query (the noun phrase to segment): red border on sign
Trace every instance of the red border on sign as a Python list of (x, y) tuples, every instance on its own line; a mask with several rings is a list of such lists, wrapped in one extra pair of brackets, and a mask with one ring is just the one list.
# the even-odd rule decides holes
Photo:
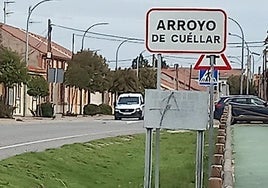
[[(151, 8), (146, 14), (146, 35), (145, 42), (146, 48), (149, 52), (156, 53), (199, 53), (203, 54), (203, 53), (207, 54), (211, 54), (213, 53), (215, 54), (222, 53), (224, 52), (226, 48), (227, 32), (227, 15), (225, 11), (221, 9), (214, 9), (196, 8)], [(205, 12), (209, 11), (222, 12), (224, 16), (224, 40), (223, 49), (220, 51), (204, 51), (200, 50), (196, 51), (192, 50), (170, 50), (153, 50), (148, 46), (149, 40), (148, 42), (149, 34), (148, 32), (149, 28), (149, 14), (154, 11), (201, 11)]]
[[(216, 70), (231, 70), (232, 68), (228, 60), (225, 55), (226, 54), (220, 54), (220, 55), (223, 60), (225, 64), (225, 66), (219, 66), (215, 65), (214, 68)], [(201, 63), (205, 56), (204, 54), (200, 56), (197, 62), (194, 67), (194, 69), (199, 70), (204, 69), (206, 70), (211, 68), (211, 66), (200, 66)]]

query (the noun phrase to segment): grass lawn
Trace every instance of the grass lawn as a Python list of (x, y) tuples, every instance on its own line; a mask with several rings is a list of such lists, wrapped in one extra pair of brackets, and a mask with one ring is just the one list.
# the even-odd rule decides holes
[[(20, 155), (0, 161), (0, 188), (4, 187), (25, 188), (120, 188), (136, 188), (143, 187), (145, 138), (145, 134), (138, 134), (140, 135), (123, 136), (98, 140), (80, 144), (66, 145), (58, 149), (51, 149), (37, 153), (33, 152)], [(167, 188), (195, 188), (195, 172), (196, 132), (171, 133), (162, 130), (160, 145), (160, 187)], [(205, 182), (205, 187), (207, 187), (207, 152), (205, 152), (204, 166)], [(206, 144), (205, 151), (209, 150)]]

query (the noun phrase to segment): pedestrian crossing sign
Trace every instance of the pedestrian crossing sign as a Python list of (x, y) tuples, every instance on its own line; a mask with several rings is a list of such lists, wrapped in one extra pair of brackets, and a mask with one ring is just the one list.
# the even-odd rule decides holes
[(218, 70), (214, 70), (214, 75), (212, 78), (211, 71), (212, 70), (199, 70), (199, 84), (201, 85), (205, 85), (209, 86), (210, 84), (211, 79), (213, 79), (213, 85), (217, 85), (218, 81)]

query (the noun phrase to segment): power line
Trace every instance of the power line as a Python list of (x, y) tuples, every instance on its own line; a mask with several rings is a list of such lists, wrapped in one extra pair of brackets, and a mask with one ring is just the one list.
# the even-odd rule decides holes
[[(100, 37), (86, 36), (84, 37), (90, 38), (103, 40), (112, 41), (123, 41), (119, 39), (115, 39)], [(136, 41), (129, 40), (126, 42), (139, 44), (144, 44), (144, 42)], [(82, 36), (84, 35), (76, 34), (74, 35), (78, 36)]]
[[(119, 39), (123, 39), (127, 40), (125, 39), (132, 41), (130, 40), (138, 41), (142, 41), (143, 43), (144, 39), (142, 39), (130, 37), (121, 36), (108, 34), (93, 32), (88, 31), (87, 33), (94, 34), (92, 35), (97, 35), (107, 37), (115, 38)], [(53, 26), (65, 29), (72, 30), (72, 31), (85, 32), (85, 30), (83, 30), (71, 27), (64, 26), (56, 24), (51, 24), (51, 26)]]
[[(249, 41), (245, 43), (249, 44), (263, 44), (266, 42), (264, 41)], [(226, 44), (230, 45), (238, 45), (242, 43), (240, 42), (231, 42)]]

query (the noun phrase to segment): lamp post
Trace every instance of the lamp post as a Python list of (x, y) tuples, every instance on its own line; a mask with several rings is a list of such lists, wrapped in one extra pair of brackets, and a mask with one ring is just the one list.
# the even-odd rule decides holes
[(7, 11), (7, 5), (10, 4), (15, 3), (15, 1), (11, 1), (7, 0), (5, 1), (4, 2), (4, 6), (3, 10), (4, 14), (4, 24), (6, 24), (6, 17), (14, 12)]
[(243, 74), (244, 64), (243, 66), (244, 62), (244, 34), (243, 30), (241, 26), (237, 21), (230, 17), (227, 18), (229, 19), (235, 23), (239, 28), (241, 32), (242, 38), (241, 36), (242, 42), (242, 52), (241, 57), (242, 55), (241, 60), (241, 73), (240, 88), (240, 94), (243, 94)]
[(140, 53), (137, 60), (137, 71), (136, 74), (138, 80), (139, 78), (139, 69), (140, 59), (141, 55), (147, 50), (144, 50), (141, 52)]
[[(29, 25), (30, 17), (34, 9), (41, 4), (47, 2), (52, 1), (54, 0), (43, 0), (39, 2), (32, 7), (33, 6), (29, 6), (27, 19), (26, 26), (26, 39), (25, 54), (25, 58), (26, 68), (28, 67), (29, 51)], [(27, 88), (25, 87), (27, 87), (25, 84), (24, 89), (24, 101), (23, 105), (24, 103), (23, 110), (23, 116), (25, 116), (26, 112), (26, 100)]]
[[(247, 44), (246, 45), (247, 51), (247, 56), (246, 71), (247, 75), (246, 90), (246, 94), (249, 94), (249, 80), (248, 76), (249, 77), (250, 61), (250, 56), (249, 54), (250, 52), (248, 44), (243, 37), (240, 36), (236, 34), (230, 33), (229, 34), (230, 36), (234, 36), (240, 38), (242, 40), (242, 44)], [(242, 57), (241, 65), (243, 64), (243, 60), (244, 58), (242, 55), (241, 59)], [(243, 78), (241, 75), (241, 79)], [(243, 46), (244, 49), (244, 45)], [(240, 94), (242, 94), (241, 92)]]
[(81, 52), (83, 50), (84, 46), (84, 39), (87, 32), (92, 28), (99, 25), (106, 25), (110, 23), (103, 22), (99, 22), (101, 23), (96, 23), (87, 28), (84, 33), (82, 37), (81, 48)]
[[(247, 52), (247, 65), (246, 63), (247, 67), (246, 66), (247, 74), (247, 81), (246, 90), (246, 94), (249, 94), (249, 79), (250, 81), (249, 77), (251, 77), (250, 72), (252, 72), (254, 76), (254, 65), (255, 67), (254, 63), (255, 65), (254, 55), (256, 55), (260, 56), (261, 55), (255, 52), (252, 52), (249, 48), (248, 43), (243, 39), (242, 38), (242, 37), (236, 34), (229, 33), (229, 35), (237, 37), (245, 41), (243, 42), (246, 44)], [(251, 69), (251, 58), (252, 60), (252, 65), (253, 63), (252, 70)]]
[(116, 52), (116, 61), (115, 70), (119, 69), (118, 68), (118, 56), (119, 48), (126, 42), (130, 40), (131, 39), (126, 39), (122, 41), (118, 46)]

